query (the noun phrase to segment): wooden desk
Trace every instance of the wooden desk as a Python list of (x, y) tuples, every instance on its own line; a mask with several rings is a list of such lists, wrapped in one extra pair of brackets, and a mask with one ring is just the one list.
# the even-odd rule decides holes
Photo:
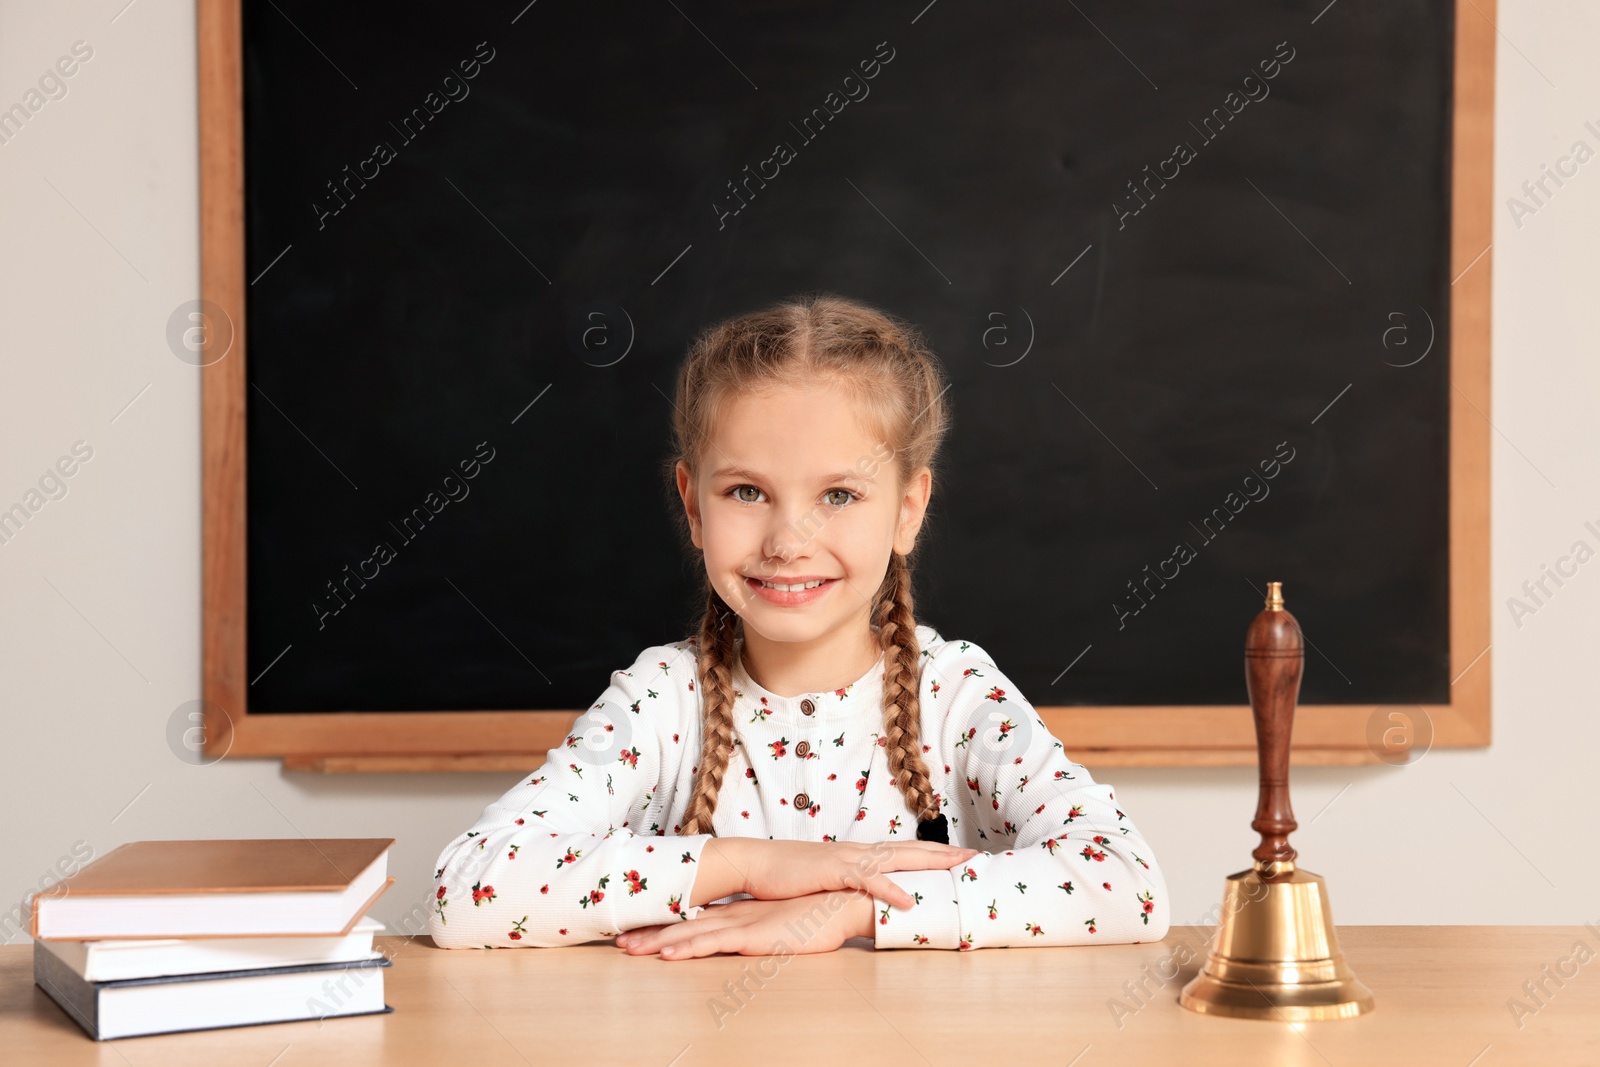
[[(1201, 1016), (1179, 1007), (1176, 994), (1200, 966), (1212, 929), (1176, 926), (1162, 943), (1100, 947), (877, 951), (856, 940), (835, 953), (778, 958), (729, 956), (674, 962), (627, 956), (608, 942), (558, 949), (440, 951), (426, 937), (378, 939), (395, 964), (386, 971), (386, 998), (393, 1014), (93, 1042), (31, 982), (31, 945), (0, 947), (0, 1056), (9, 1064), (188, 1065), (244, 1064), (259, 1067), (386, 1064), (487, 1067), (582, 1063), (685, 1067), (696, 1064), (786, 1064), (1073, 1065), (1150, 1064), (1374, 1067), (1379, 1064), (1491, 1067), (1600, 1064), (1600, 935), (1584, 927), (1341, 927), (1341, 944), (1356, 974), (1376, 995), (1377, 1011), (1353, 1020), (1292, 1025)], [(1564, 983), (1519, 1029), (1506, 1003), (1532, 981), (1548, 966)], [(1150, 972), (1170, 973), (1188, 950), (1195, 953), (1137, 1009), (1122, 987)], [(723, 983), (765, 973), (736, 1012)], [(1581, 939), (1594, 955), (1570, 977), (1557, 969)], [(1107, 1003), (1116, 996), (1132, 1011), (1117, 1021)], [(720, 996), (730, 1011), (717, 1025), (710, 1005)]]

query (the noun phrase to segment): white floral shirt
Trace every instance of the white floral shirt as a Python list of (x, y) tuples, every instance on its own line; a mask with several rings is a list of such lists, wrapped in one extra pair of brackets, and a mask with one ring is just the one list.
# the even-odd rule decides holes
[[(1165, 885), (1150, 845), (1115, 802), (1113, 791), (1073, 760), (983, 649), (919, 624), (922, 749), (953, 844), (984, 851), (958, 868), (889, 873), (916, 900), (907, 908), (875, 898), (875, 947), (972, 948), (1158, 941), (1171, 921)], [(628, 929), (694, 918), (701, 909), (687, 906), (708, 834), (679, 836), (701, 750), (701, 707), (694, 650), (687, 640), (646, 648), (628, 669), (614, 672), (610, 686), (538, 769), (494, 802), (438, 856), (430, 934), (441, 947), (558, 946), (608, 938)], [(889, 774), (882, 711), (882, 657), (863, 677), (837, 691), (778, 696), (753, 682), (737, 655), (733, 672), (735, 743), (713, 819), (716, 836), (851, 842), (916, 840), (917, 822)]]

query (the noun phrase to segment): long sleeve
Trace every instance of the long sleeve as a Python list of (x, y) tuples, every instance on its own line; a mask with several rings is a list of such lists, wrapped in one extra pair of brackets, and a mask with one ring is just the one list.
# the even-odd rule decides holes
[(892, 872), (890, 878), (917, 898), (904, 910), (876, 897), (876, 947), (974, 948), (1158, 941), (1166, 935), (1171, 921), (1164, 880), (1151, 849), (1130, 818), (1117, 807), (1111, 786), (1095, 782), (1085, 768), (1072, 760), (1028, 703), (980, 647), (966, 642), (946, 642), (926, 657), (920, 684), (924, 727), (938, 730), (928, 761), (936, 782), (942, 770), (953, 795), (940, 797), (953, 843), (986, 851), (954, 870)]
[(545, 947), (582, 943), (636, 927), (689, 918), (689, 903), (702, 852), (712, 835), (666, 836), (675, 828), (663, 826), (682, 764), (698, 755), (698, 705), (693, 648), (685, 641), (646, 648), (629, 669), (613, 672), (611, 684), (589, 710), (578, 717), (561, 747), (549, 750), (543, 765), (484, 809), (473, 825), (444, 848), (438, 859), (429, 932), (440, 947)]

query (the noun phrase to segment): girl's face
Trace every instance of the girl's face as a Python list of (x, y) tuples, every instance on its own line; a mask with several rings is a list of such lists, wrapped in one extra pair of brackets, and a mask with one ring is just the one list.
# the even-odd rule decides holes
[[(924, 466), (907, 486), (900, 486), (892, 448), (859, 425), (849, 397), (835, 386), (818, 384), (742, 396), (728, 404), (703, 457), (700, 477), (691, 482), (689, 469), (680, 462), (676, 480), (688, 514), (694, 545), (703, 551), (710, 583), (749, 626), (771, 641), (811, 642), (829, 635), (841, 636), (868, 625), (867, 613), (886, 573), (891, 551), (909, 554), (925, 513), (932, 477)], [(762, 582), (794, 586), (819, 581), (821, 587), (796, 591), (775, 590)]]

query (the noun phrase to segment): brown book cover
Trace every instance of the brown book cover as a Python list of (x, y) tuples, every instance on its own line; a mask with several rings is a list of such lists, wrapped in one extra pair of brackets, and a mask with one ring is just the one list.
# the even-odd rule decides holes
[[(134, 841), (119, 846), (33, 898), (30, 910), (30, 934), (38, 938), (40, 908), (56, 897), (272, 893), (295, 892), (342, 894), (395, 843), (393, 838), (324, 839), (284, 838), (280, 839), (206, 839)], [(354, 909), (340, 935), (347, 933), (395, 879), (390, 876), (372, 897)], [(277, 936), (291, 936), (334, 931), (286, 931)], [(159, 937), (171, 934), (117, 935)], [(221, 932), (206, 936), (232, 936)], [(258, 933), (236, 936), (264, 936)]]

